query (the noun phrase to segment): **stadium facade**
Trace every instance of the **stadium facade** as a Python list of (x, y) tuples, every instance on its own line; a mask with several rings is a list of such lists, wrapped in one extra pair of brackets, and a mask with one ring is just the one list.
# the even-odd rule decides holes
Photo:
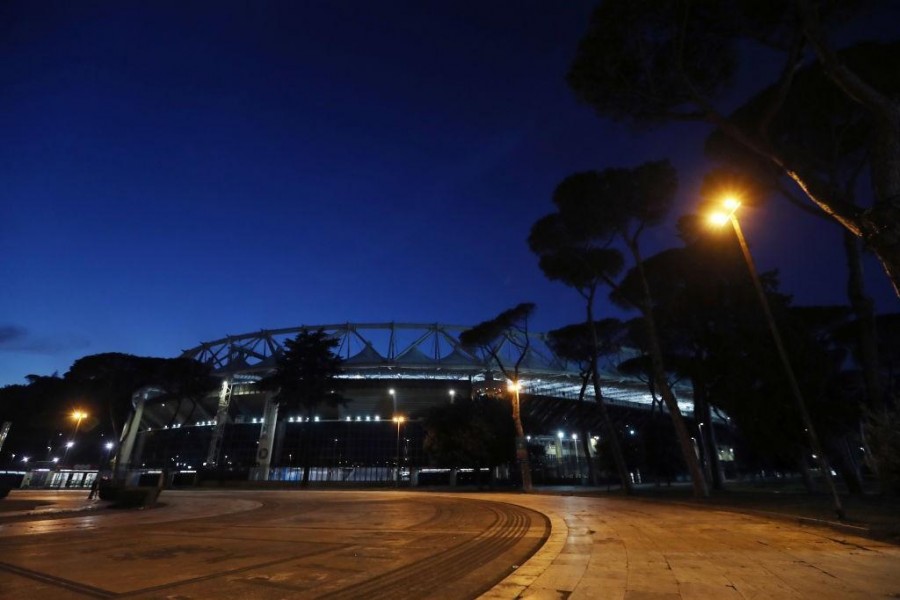
[[(189, 478), (197, 472), (218, 472), (220, 477), (291, 480), (299, 477), (300, 453), (312, 453), (313, 480), (357, 482), (423, 478), (433, 464), (423, 450), (424, 432), (420, 419), (426, 410), (441, 403), (466, 401), (485, 391), (505, 392), (506, 382), (492, 357), (463, 349), (457, 336), (467, 327), (439, 324), (349, 323), (326, 325), (310, 325), (229, 336), (189, 349), (182, 354), (210, 366), (222, 383), (217, 392), (202, 398), (165, 399), (158, 390), (147, 388), (134, 396), (134, 411), (122, 439), (118, 460), (119, 467), (138, 472), (164, 469), (176, 478)], [(577, 437), (588, 432), (592, 460), (602, 453), (602, 425), (591, 385), (579, 403), (583, 379), (577, 367), (554, 354), (542, 333), (532, 333), (519, 370), (523, 420), (531, 444), (543, 447), (543, 470), (536, 478), (574, 479), (583, 476), (584, 450)], [(255, 384), (275, 367), (286, 340), (302, 332), (321, 329), (338, 342), (337, 352), (344, 361), (340, 392), (349, 402), (311, 417), (285, 413)], [(626, 442), (633, 441), (630, 461), (638, 479), (646, 451), (641, 436), (659, 435), (647, 423), (669, 420), (644, 381), (624, 376), (614, 368), (627, 354), (607, 360), (601, 369), (602, 390), (609, 409)], [(518, 357), (522, 339), (511, 337), (501, 343), (498, 354), (510, 366)], [(680, 408), (690, 421), (694, 412), (689, 389), (676, 387)]]

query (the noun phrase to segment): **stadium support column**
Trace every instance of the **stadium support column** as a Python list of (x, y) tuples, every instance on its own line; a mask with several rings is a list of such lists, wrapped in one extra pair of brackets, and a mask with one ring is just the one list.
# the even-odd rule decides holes
[(224, 430), (227, 423), (229, 409), (232, 391), (232, 380), (230, 376), (224, 378), (220, 390), (214, 431), (209, 446), (205, 466), (212, 468), (218, 466), (222, 440), (224, 436)]
[(117, 456), (115, 468), (115, 473), (123, 475), (127, 472), (131, 465), (131, 459), (134, 445), (141, 421), (145, 403), (149, 396), (149, 390), (146, 389), (137, 391), (132, 397), (132, 401), (134, 408), (131, 419), (126, 426), (123, 432), (123, 437), (120, 441), (120, 449)]
[(265, 481), (269, 480), (269, 472), (271, 461), (278, 414), (278, 405), (273, 399), (274, 393), (267, 393), (258, 446), (257, 455), (257, 459), (256, 480)]

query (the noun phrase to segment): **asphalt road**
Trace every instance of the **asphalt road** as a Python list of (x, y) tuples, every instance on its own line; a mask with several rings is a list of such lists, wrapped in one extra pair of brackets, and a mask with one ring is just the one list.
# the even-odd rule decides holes
[[(146, 511), (78, 510), (99, 507), (74, 494), (16, 491), (0, 505), (0, 599), (149, 598), (180, 600), (211, 598), (461, 598), (620, 599), (624, 600), (781, 598), (825, 600), (900, 598), (900, 547), (827, 528), (802, 525), (796, 522), (688, 506), (621, 499), (533, 494), (452, 494), (409, 492), (224, 491), (164, 492), (165, 507)], [(41, 500), (51, 504), (34, 509)]]

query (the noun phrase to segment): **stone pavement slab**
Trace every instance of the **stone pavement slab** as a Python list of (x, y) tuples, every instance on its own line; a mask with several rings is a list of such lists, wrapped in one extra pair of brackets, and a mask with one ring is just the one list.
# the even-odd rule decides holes
[(587, 598), (641, 599), (794, 598), (835, 599), (900, 597), (900, 547), (824, 528), (803, 526), (782, 520), (715, 510), (620, 499), (517, 494), (495, 498), (516, 503), (546, 514), (554, 527), (548, 542), (522, 569), (487, 592), (482, 598)]

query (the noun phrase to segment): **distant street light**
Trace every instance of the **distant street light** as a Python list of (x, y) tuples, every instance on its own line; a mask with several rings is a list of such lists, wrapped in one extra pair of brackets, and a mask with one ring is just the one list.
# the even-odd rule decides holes
[(111, 451), (114, 446), (114, 443), (110, 441), (105, 443), (104, 446), (105, 450), (103, 467), (107, 466), (109, 462), (109, 459)]
[(74, 441), (69, 440), (71, 441), (66, 442), (65, 447), (64, 455), (62, 461), (62, 465), (65, 466), (67, 462), (67, 457), (70, 450), (74, 445)]
[(387, 391), (392, 398), (393, 415), (397, 415), (397, 410), (396, 390), (392, 388), (391, 388)]
[(740, 201), (733, 197), (726, 197), (722, 204), (729, 212), (718, 212), (710, 215), (710, 221), (714, 224), (720, 226), (730, 222), (736, 235), (762, 308), (795, 401), (803, 422), (809, 445), (817, 461), (833, 499), (834, 509), (839, 519), (845, 519), (845, 513), (828, 466), (804, 399), (770, 308), (769, 302), (761, 284), (752, 256), (735, 213), (741, 205)]

